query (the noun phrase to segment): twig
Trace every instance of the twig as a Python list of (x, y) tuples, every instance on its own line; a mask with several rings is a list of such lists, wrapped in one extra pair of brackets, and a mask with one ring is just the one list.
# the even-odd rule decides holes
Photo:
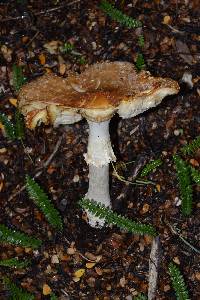
[(111, 162), (114, 172), (113, 171), (113, 176), (114, 176), (119, 180), (127, 184), (135, 185), (139, 185), (150, 184), (155, 185), (155, 183), (154, 182), (140, 179), (136, 179), (134, 183), (134, 181), (130, 181), (123, 178), (125, 177), (119, 175), (113, 163)]
[(69, 3), (65, 3), (64, 5), (60, 5), (59, 7), (51, 8), (52, 9), (47, 9), (47, 10), (36, 13), (35, 15), (39, 15), (48, 13), (56, 11), (61, 9), (65, 7), (66, 6), (71, 6), (78, 3), (79, 2), (81, 1), (79, 0), (75, 0)]
[(29, 41), (26, 45), (27, 46), (29, 46), (37, 36), (40, 32), (39, 29)]
[[(58, 140), (55, 146), (53, 151), (49, 157), (45, 162), (43, 166), (40, 169), (34, 176), (33, 178), (35, 179), (36, 178), (40, 176), (45, 169), (49, 165), (59, 148), (61, 144), (63, 137), (64, 133)], [(8, 198), (8, 201), (11, 201), (12, 200), (19, 194), (23, 191), (25, 190), (26, 186), (27, 185), (23, 185), (22, 187)]]
[(155, 297), (157, 285), (158, 272), (160, 257), (160, 244), (159, 237), (157, 237), (153, 239), (150, 256), (149, 263), (149, 277), (148, 296), (148, 300), (152, 300), (156, 298)]
[(197, 253), (200, 254), (200, 250), (199, 250), (190, 244), (182, 235), (178, 233), (170, 223), (166, 222), (165, 222), (169, 227), (172, 233), (176, 235), (190, 248)]
[[(67, 6), (71, 6), (81, 1), (79, 0), (75, 0), (69, 3), (65, 3), (64, 5), (61, 5), (57, 7), (45, 10), (46, 11), (41, 11), (39, 12), (34, 14), (34, 16), (38, 16), (44, 14), (56, 11), (62, 9)], [(10, 21), (24, 19), (29, 17), (25, 15), (24, 16), (12, 17), (11, 17), (4, 19), (0, 19), (0, 22), (5, 22)]]

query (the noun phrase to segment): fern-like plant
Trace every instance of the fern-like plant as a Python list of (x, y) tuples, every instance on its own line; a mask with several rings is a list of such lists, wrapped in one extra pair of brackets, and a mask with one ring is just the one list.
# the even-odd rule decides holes
[(24, 121), (22, 115), (19, 111), (18, 108), (15, 112), (15, 126), (14, 124), (15, 130), (15, 136), (16, 138), (21, 140), (22, 139), (24, 138)]
[(46, 194), (38, 184), (30, 176), (26, 176), (26, 188), (28, 192), (29, 196), (44, 214), (47, 219), (51, 225), (55, 228), (59, 230), (63, 230), (63, 225), (61, 217), (58, 211), (56, 210)]
[(33, 237), (29, 237), (29, 236), (21, 232), (14, 230), (12, 230), (7, 227), (3, 224), (0, 224), (0, 242), (3, 242), (21, 246), (24, 247), (29, 247), (34, 249), (38, 248), (41, 244), (42, 242), (39, 240)]
[(141, 294), (138, 294), (135, 298), (134, 296), (133, 300), (147, 300), (147, 297), (144, 295), (140, 293)]
[(138, 44), (142, 49), (144, 46), (144, 36), (143, 35), (139, 35), (138, 38)]
[(190, 166), (190, 170), (192, 179), (196, 184), (200, 184), (200, 172), (194, 168), (195, 167)]
[(19, 90), (22, 86), (27, 80), (23, 73), (22, 67), (14, 64), (12, 68), (13, 85), (16, 92), (20, 91)]
[(35, 296), (30, 293), (26, 291), (11, 281), (11, 279), (7, 277), (4, 277), (3, 280), (3, 282), (6, 287), (9, 291), (10, 292), (10, 296), (9, 299), (12, 300), (34, 300)]
[(119, 10), (115, 8), (112, 4), (105, 0), (102, 0), (100, 4), (100, 8), (110, 17), (111, 17), (111, 19), (116, 21), (125, 26), (129, 28), (135, 28), (143, 26), (141, 25), (143, 24), (139, 21), (134, 19), (133, 18), (126, 15)]
[(182, 153), (185, 155), (189, 155), (193, 153), (199, 148), (200, 148), (200, 136), (197, 137), (190, 143), (181, 148)]
[(139, 234), (145, 234), (153, 236), (157, 235), (156, 231), (153, 226), (133, 221), (123, 216), (119, 215), (103, 205), (92, 200), (86, 199), (84, 198), (79, 201), (80, 206), (83, 208), (87, 210), (94, 215), (105, 220), (108, 224), (112, 224), (118, 226), (118, 227), (126, 230), (129, 232)]
[(170, 262), (169, 267), (169, 272), (173, 287), (175, 291), (177, 298), (177, 300), (190, 300), (189, 294), (185, 283), (182, 275), (179, 269), (174, 263)]
[(51, 293), (50, 298), (50, 300), (57, 300), (58, 299), (56, 295), (53, 293)]
[(144, 58), (142, 53), (138, 53), (137, 56), (135, 64), (138, 71), (140, 71), (145, 68), (145, 63)]
[(0, 122), (3, 124), (5, 132), (5, 135), (12, 140), (15, 140), (16, 136), (15, 135), (15, 127), (14, 125), (6, 115), (2, 113), (0, 113)]
[(158, 159), (150, 161), (147, 165), (146, 163), (146, 165), (143, 169), (140, 174), (141, 177), (143, 177), (147, 175), (163, 163), (161, 159)]
[(175, 164), (178, 178), (179, 182), (181, 198), (181, 203), (182, 211), (183, 215), (188, 216), (191, 214), (192, 208), (192, 199), (193, 201), (192, 193), (192, 189), (190, 175), (190, 171), (188, 166), (186, 162), (179, 157), (178, 155), (174, 155), (173, 157)]
[(1, 113), (0, 114), (0, 122), (3, 124), (5, 132), (6, 137), (7, 137), (12, 140), (20, 139), (21, 141), (24, 137), (24, 125), (23, 118), (19, 111), (17, 110), (16, 109), (15, 116), (15, 123), (12, 122), (5, 114)]
[(0, 266), (15, 268), (22, 268), (22, 269), (26, 267), (30, 264), (30, 261), (28, 260), (18, 260), (18, 258), (10, 258), (12, 259), (8, 259), (0, 260)]

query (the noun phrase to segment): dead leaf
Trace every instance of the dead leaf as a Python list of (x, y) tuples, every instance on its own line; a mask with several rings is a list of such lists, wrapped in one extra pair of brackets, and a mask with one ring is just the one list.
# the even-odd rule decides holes
[(187, 63), (190, 65), (194, 64), (194, 59), (190, 52), (190, 50), (186, 43), (185, 43), (180, 40), (176, 40), (175, 44), (176, 46), (177, 52), (178, 52), (180, 57)]
[(5, 45), (2, 45), (1, 47), (1, 51), (3, 56), (7, 62), (11, 62), (12, 60), (12, 50)]
[(59, 45), (60, 45), (60, 42), (55, 40), (56, 41), (51, 41), (47, 43), (44, 44), (44, 49), (45, 47), (47, 51), (51, 54), (57, 54)]
[(84, 275), (85, 271), (85, 269), (81, 268), (83, 269), (80, 269), (74, 272), (74, 277), (79, 278), (80, 278)]
[(44, 284), (43, 287), (43, 295), (46, 295), (44, 296), (51, 294), (52, 291), (50, 287), (46, 284)]
[(13, 98), (10, 98), (9, 101), (13, 106), (17, 107), (17, 99)]

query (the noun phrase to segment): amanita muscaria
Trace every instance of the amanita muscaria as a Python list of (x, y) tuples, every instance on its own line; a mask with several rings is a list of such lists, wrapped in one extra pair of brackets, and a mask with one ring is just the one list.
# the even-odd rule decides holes
[[(84, 157), (89, 167), (89, 188), (85, 198), (94, 200), (100, 202), (106, 206), (111, 206), (111, 202), (109, 192), (109, 165), (110, 161), (117, 161), (112, 149), (109, 132), (109, 122), (113, 115), (117, 112), (121, 118), (131, 118), (159, 104), (165, 96), (175, 94), (179, 92), (179, 86), (177, 82), (171, 79), (151, 76), (149, 72), (144, 71), (137, 73), (133, 64), (126, 62), (104, 62), (89, 66), (82, 74), (72, 73), (66, 78), (62, 78), (52, 74), (46, 74), (27, 84), (22, 87), (19, 94), (19, 106), (26, 120), (27, 127), (33, 129), (42, 122), (46, 124), (52, 124), (57, 127), (60, 124), (71, 124), (77, 122), (85, 117), (89, 125), (89, 135), (87, 153)], [(91, 226), (102, 226), (104, 221), (92, 216), (88, 213), (89, 222)]]

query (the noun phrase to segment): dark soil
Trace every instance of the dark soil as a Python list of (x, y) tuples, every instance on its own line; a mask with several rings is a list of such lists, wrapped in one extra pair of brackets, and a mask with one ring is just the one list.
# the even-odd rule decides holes
[[(54, 72), (65, 77), (70, 70), (80, 71), (92, 63), (108, 60), (113, 61), (118, 60), (135, 62), (138, 51), (143, 52), (147, 69), (155, 76), (170, 77), (178, 81), (181, 87), (179, 94), (165, 99), (158, 107), (132, 119), (122, 120), (115, 116), (111, 123), (111, 131), (114, 148), (119, 161), (127, 162), (134, 161), (121, 171), (123, 176), (130, 180), (140, 161), (161, 158), (164, 164), (146, 177), (157, 185), (126, 185), (111, 174), (111, 196), (114, 210), (119, 213), (132, 219), (154, 225), (159, 234), (161, 246), (159, 275), (156, 300), (176, 299), (171, 283), (168, 271), (168, 263), (173, 260), (179, 267), (184, 277), (192, 300), (200, 299), (200, 261), (198, 252), (200, 248), (199, 220), (200, 204), (199, 197), (200, 187), (193, 184), (193, 210), (190, 217), (184, 217), (181, 213), (180, 193), (172, 155), (178, 152), (182, 146), (200, 135), (200, 25), (199, 20), (200, 14), (199, 1), (116, 1), (116, 6), (128, 15), (141, 20), (143, 24), (142, 31), (127, 28), (112, 20), (100, 10), (98, 1), (0, 1), (0, 110), (12, 118), (16, 108), (12, 99), (18, 98), (12, 82), (12, 64), (22, 66), (28, 81), (47, 72)], [(35, 299), (51, 299), (45, 295), (45, 283), (49, 286), (59, 299), (116, 299), (131, 299), (141, 292), (147, 295), (149, 267), (149, 258), (152, 241), (150, 237), (128, 234), (116, 228), (93, 229), (88, 225), (77, 202), (86, 193), (88, 185), (88, 168), (83, 158), (87, 145), (87, 125), (84, 120), (76, 124), (55, 128), (42, 125), (34, 131), (27, 130), (23, 146), (20, 141), (12, 141), (5, 137), (1, 125), (0, 134), (0, 222), (11, 228), (20, 230), (43, 241), (42, 247), (36, 250), (5, 244), (1, 245), (0, 258), (28, 258), (32, 260), (31, 266), (22, 270), (0, 267), (0, 276), (8, 276), (16, 283), (35, 295)], [(64, 222), (64, 230), (62, 234), (53, 230), (44, 217), (28, 197), (25, 190), (15, 194), (24, 184), (26, 173), (33, 177), (41, 167), (43, 172), (36, 180), (47, 193), (62, 215)], [(200, 162), (200, 151), (184, 158), (198, 170)], [(69, 41), (80, 55), (65, 53), (58, 48)], [(43, 169), (45, 162), (54, 150), (56, 143), (63, 136), (61, 144), (49, 165)], [(192, 75), (193, 84), (192, 88), (181, 80), (185, 71)], [(2, 284), (0, 290), (0, 299), (8, 299), (9, 293)], [(145, 44), (142, 51), (138, 45), (138, 34), (144, 34)], [(78, 281), (74, 273), (81, 268), (86, 271)], [(55, 48), (52, 54), (44, 45), (53, 41)], [(181, 234), (189, 244), (180, 239)], [(95, 261), (93, 265), (86, 264)]]

